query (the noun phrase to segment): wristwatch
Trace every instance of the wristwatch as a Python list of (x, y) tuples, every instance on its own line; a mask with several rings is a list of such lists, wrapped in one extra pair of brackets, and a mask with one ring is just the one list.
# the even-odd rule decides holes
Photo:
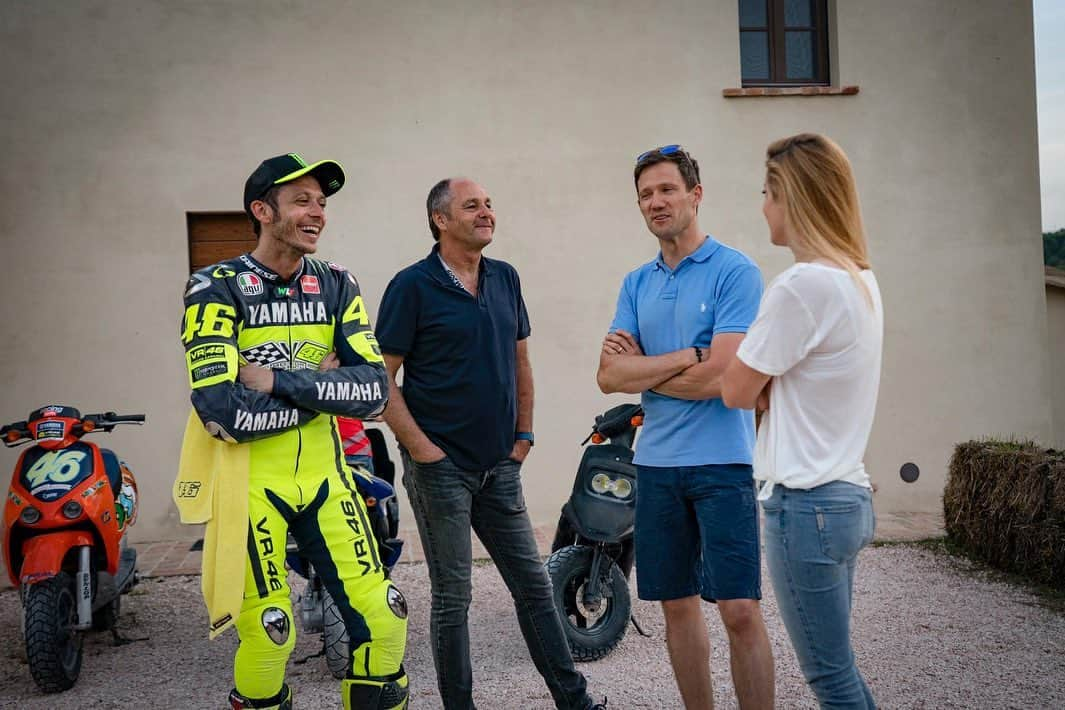
[(531, 447), (535, 444), (534, 438), (534, 434), (531, 432), (519, 432), (521, 431), (515, 433), (515, 441), (525, 440), (529, 442)]

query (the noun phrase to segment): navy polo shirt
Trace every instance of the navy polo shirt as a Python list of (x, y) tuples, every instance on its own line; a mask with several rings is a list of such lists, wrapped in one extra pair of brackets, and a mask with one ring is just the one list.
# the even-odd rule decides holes
[(460, 467), (469, 470), (487, 470), (509, 455), (513, 447), (517, 413), (516, 372), (516, 342), (530, 336), (530, 325), (516, 270), (505, 262), (482, 257), (476, 298), (453, 281), (440, 261), (438, 244), (426, 258), (397, 273), (384, 292), (377, 321), (376, 336), (383, 353), (404, 356), (402, 393), (416, 424)]

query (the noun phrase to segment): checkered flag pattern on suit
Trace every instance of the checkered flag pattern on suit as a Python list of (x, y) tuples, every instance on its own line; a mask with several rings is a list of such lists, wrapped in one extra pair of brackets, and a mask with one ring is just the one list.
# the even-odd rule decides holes
[(266, 342), (241, 351), (242, 357), (246, 360), (248, 364), (253, 364), (265, 367), (269, 367), (273, 364), (282, 361), (287, 362), (289, 358), (285, 345), (280, 343), (272, 342)]

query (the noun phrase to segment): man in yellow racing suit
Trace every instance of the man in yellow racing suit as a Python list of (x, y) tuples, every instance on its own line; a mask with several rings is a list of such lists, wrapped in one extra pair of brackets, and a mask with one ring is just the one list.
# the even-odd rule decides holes
[(408, 610), (402, 594), (386, 577), (373, 540), (366, 510), (346, 465), (334, 415), (367, 418), (380, 414), (387, 402), (386, 372), (355, 277), (341, 266), (311, 258), (324, 227), (326, 198), (341, 188), (345, 177), (339, 164), (326, 160), (308, 166), (297, 154), (266, 159), (246, 182), (244, 203), (259, 239), (252, 252), (193, 273), (186, 290), (183, 335), (194, 408), (207, 431), (219, 439), (249, 447), (249, 513), (243, 602), (236, 623), (240, 641), (234, 662), (235, 687), (230, 696), (232, 708), (290, 708), (292, 693), (283, 676), (295, 639), (285, 565), (286, 535), (290, 529), (304, 555), (312, 562), (339, 608), (350, 638), (351, 664), (341, 689), (345, 708), (387, 709), (407, 707), (407, 679), (402, 666)]

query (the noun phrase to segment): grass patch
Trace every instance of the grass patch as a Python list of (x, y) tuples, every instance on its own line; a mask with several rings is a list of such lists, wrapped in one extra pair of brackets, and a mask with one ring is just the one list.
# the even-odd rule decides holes
[(989, 449), (997, 453), (1014, 453), (1025, 452), (1033, 449), (1037, 449), (1038, 445), (1033, 441), (1028, 439), (1010, 439), (1006, 440), (990, 439), (984, 439), (980, 441)]

